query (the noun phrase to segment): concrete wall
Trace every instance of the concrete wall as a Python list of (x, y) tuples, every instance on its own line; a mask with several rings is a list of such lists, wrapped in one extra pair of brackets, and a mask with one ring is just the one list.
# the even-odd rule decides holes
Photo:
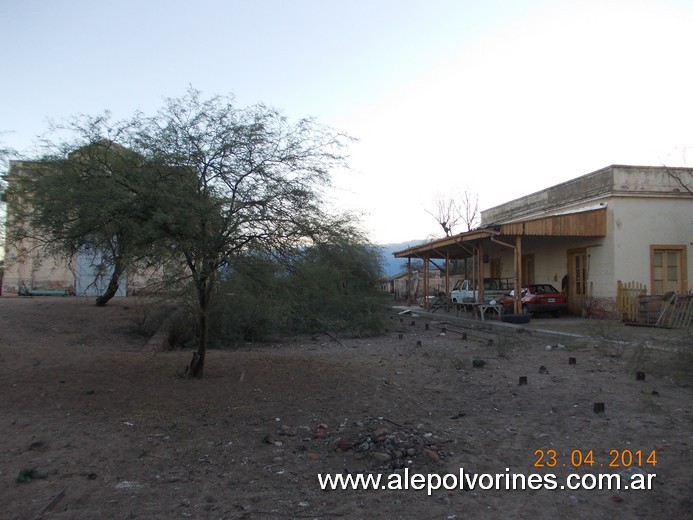
[(74, 273), (69, 263), (50, 257), (28, 252), (24, 253), (9, 243), (6, 248), (6, 265), (2, 283), (2, 296), (17, 295), (23, 283), (27, 289), (59, 289), (74, 292)]
[(546, 215), (604, 200), (615, 195), (645, 196), (652, 195), (685, 196), (685, 192), (671, 174), (682, 176), (685, 180), (693, 181), (692, 168), (672, 168), (613, 165), (602, 169), (508, 202), (481, 212), (481, 222), (483, 226)]
[[(647, 285), (650, 292), (650, 245), (685, 245), (687, 249), (687, 259), (688, 291), (693, 291), (693, 197), (683, 198), (652, 198), (642, 199), (630, 197), (619, 197), (609, 203), (614, 216), (613, 225), (610, 229), (614, 251), (614, 262), (617, 267), (617, 278), (625, 282), (634, 281)], [(615, 285), (617, 279), (611, 279)]]
[(613, 185), (613, 171), (612, 166), (549, 188), (508, 202), (498, 206), (480, 212), (482, 226), (535, 217), (548, 214), (571, 207), (576, 207), (602, 198), (611, 192)]
[(613, 177), (611, 193), (615, 195), (654, 196), (667, 195), (665, 196), (685, 195), (685, 191), (675, 177), (679, 177), (690, 185), (693, 181), (692, 168), (645, 167), (631, 166), (610, 166)]

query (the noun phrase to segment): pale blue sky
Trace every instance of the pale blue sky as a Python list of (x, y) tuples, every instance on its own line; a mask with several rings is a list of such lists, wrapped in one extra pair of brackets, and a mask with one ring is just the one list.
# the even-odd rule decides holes
[(47, 118), (59, 120), (78, 113), (95, 114), (109, 108), (118, 118), (158, 109), (164, 97), (181, 96), (189, 84), (207, 94), (234, 94), (240, 106), (263, 102), (294, 118), (310, 116), (361, 139), (351, 151), (352, 172), (336, 172), (335, 207), (364, 212), (364, 224), (377, 242), (388, 242), (422, 238), (439, 231), (425, 209), (431, 208), (438, 193), (455, 193), (466, 189), (478, 194), (483, 209), (614, 163), (682, 165), (693, 138), (693, 2), (668, 0), (530, 1), (284, 0), (174, 1), (0, 0), (3, 42), (0, 53), (4, 73), (0, 89), (0, 131), (0, 141), (25, 151), (47, 127)]

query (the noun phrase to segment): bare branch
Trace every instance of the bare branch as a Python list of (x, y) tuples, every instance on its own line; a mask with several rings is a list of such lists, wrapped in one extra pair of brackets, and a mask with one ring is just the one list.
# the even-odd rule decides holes
[(424, 210), (434, 218), (443, 230), (445, 236), (453, 236), (455, 227), (461, 223), (465, 225), (468, 231), (472, 230), (477, 223), (478, 217), (478, 195), (472, 195), (469, 191), (465, 190), (463, 194), (444, 194), (440, 193), (436, 196), (435, 203), (435, 211)]

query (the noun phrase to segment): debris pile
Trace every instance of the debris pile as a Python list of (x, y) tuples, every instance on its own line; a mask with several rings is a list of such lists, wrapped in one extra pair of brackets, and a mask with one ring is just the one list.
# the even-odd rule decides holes
[(321, 423), (314, 428), (302, 427), (293, 429), (283, 425), (275, 434), (264, 437), (266, 443), (282, 446), (283, 442), (275, 442), (275, 437), (291, 435), (297, 430), (306, 433), (311, 432), (312, 437), (297, 438), (297, 451), (308, 451), (311, 455), (321, 454), (311, 459), (323, 458), (333, 454), (349, 455), (355, 460), (365, 462), (369, 469), (394, 471), (406, 468), (421, 468), (426, 466), (437, 465), (452, 454), (443, 447), (452, 441), (444, 439), (427, 429), (424, 424), (399, 424), (383, 418), (370, 418), (363, 421), (345, 421), (334, 429), (330, 429), (327, 424)]

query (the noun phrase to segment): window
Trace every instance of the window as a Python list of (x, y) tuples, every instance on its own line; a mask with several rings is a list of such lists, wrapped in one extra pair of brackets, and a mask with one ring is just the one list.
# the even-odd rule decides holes
[(574, 287), (576, 295), (582, 295), (586, 294), (586, 256), (584, 253), (575, 255), (574, 268)]
[(651, 294), (660, 295), (669, 292), (685, 292), (687, 284), (686, 261), (686, 250), (685, 246), (676, 246), (656, 245), (651, 247)]

